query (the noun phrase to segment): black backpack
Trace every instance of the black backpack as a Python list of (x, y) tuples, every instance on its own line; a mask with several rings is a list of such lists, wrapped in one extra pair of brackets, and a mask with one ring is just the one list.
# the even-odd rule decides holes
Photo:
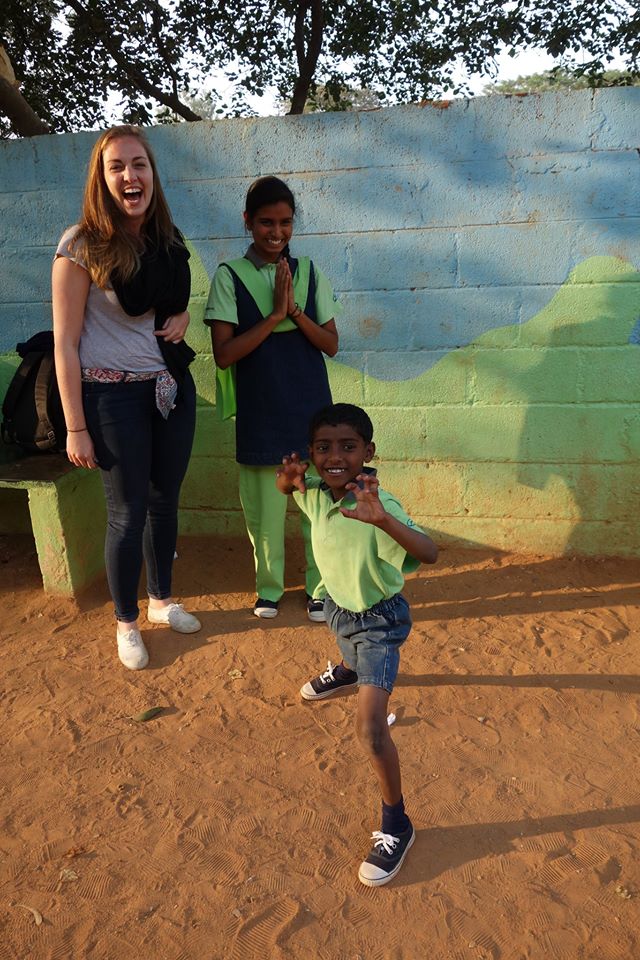
[(35, 335), (25, 342), (17, 344), (16, 351), (23, 358), (8, 387), (2, 407), (3, 418), (1, 428), (2, 438), (5, 443), (17, 443), (29, 452), (63, 452), (66, 445), (66, 426), (55, 373), (53, 332), (44, 331)]

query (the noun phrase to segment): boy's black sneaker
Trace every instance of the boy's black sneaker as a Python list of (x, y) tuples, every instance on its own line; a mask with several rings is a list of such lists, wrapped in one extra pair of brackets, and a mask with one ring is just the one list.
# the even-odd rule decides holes
[[(353, 671), (349, 671), (346, 677), (335, 676), (335, 672), (343, 665), (333, 666), (330, 660), (328, 662), (327, 669), (323, 674), (304, 684), (300, 691), (302, 698), (306, 700), (317, 700), (325, 698), (329, 696), (337, 690), (347, 690), (357, 686), (357, 674)], [(344, 666), (340, 672), (346, 672)]]
[(400, 870), (408, 851), (415, 839), (415, 832), (412, 824), (407, 830), (396, 836), (376, 831), (372, 834), (373, 846), (366, 860), (361, 863), (358, 874), (358, 879), (366, 886), (381, 886), (390, 881)]
[(278, 613), (278, 602), (261, 598), (257, 598), (253, 610), (254, 615), (260, 618), (275, 618)]
[(308, 595), (307, 596), (307, 611), (308, 619), (313, 622), (325, 622), (326, 620), (324, 609), (324, 599), (315, 599)]

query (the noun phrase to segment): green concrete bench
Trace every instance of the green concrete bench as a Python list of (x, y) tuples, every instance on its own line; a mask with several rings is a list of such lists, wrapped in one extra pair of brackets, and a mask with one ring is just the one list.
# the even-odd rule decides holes
[(26, 455), (18, 448), (0, 443), (0, 497), (3, 490), (25, 491), (28, 498), (29, 515), (45, 592), (74, 597), (103, 571), (104, 565), (103, 549), (105, 522), (104, 497), (99, 472), (84, 470), (72, 466), (63, 454)]

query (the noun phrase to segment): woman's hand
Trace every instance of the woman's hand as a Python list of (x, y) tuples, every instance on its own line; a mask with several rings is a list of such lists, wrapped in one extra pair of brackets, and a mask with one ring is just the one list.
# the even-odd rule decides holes
[(157, 337), (162, 337), (166, 342), (177, 343), (183, 340), (190, 321), (190, 316), (188, 311), (183, 312), (169, 317), (161, 329), (153, 331)]
[(98, 466), (95, 459), (94, 446), (88, 431), (84, 430), (67, 434), (66, 452), (69, 461), (76, 466), (94, 469)]

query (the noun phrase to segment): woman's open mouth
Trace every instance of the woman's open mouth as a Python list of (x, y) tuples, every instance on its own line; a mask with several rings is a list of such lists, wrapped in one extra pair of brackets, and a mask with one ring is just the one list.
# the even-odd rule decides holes
[(123, 191), (122, 195), (126, 205), (135, 206), (142, 200), (143, 192), (141, 188), (128, 188)]

